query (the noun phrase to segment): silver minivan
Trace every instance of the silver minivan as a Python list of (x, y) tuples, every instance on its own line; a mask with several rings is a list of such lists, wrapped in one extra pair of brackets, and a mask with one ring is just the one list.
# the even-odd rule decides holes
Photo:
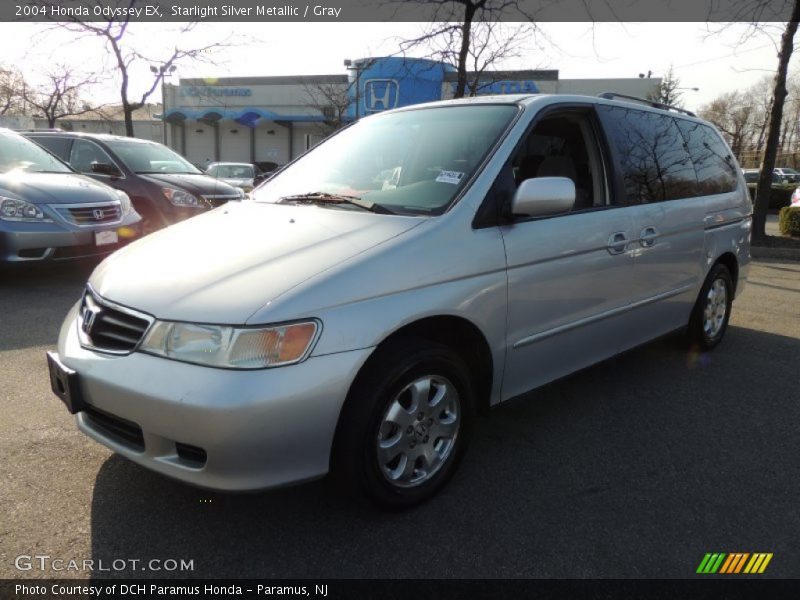
[(61, 329), (57, 353), (49, 353), (51, 383), (85, 434), (140, 465), (194, 485), (221, 490), (266, 489), (334, 474), (355, 493), (390, 508), (405, 508), (433, 495), (451, 477), (464, 454), (476, 413), (666, 333), (683, 329), (702, 349), (711, 350), (724, 336), (734, 296), (742, 291), (748, 270), (752, 210), (742, 174), (726, 143), (711, 125), (684, 112), (605, 97), (530, 95), (485, 97), (415, 106), (364, 118), (321, 143), (253, 192), (254, 202), (229, 204), (133, 243), (99, 264)]

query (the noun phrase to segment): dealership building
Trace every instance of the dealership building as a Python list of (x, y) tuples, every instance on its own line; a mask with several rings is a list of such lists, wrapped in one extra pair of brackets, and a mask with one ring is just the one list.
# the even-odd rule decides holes
[[(456, 73), (452, 66), (430, 60), (393, 57), (379, 57), (347, 61), (348, 74), (297, 76), (236, 77), (212, 79), (181, 79), (178, 85), (167, 85), (165, 91), (166, 137), (169, 145), (199, 166), (218, 161), (285, 163), (301, 154), (328, 135), (340, 124), (388, 109), (454, 97)], [(557, 93), (595, 95), (609, 91), (646, 98), (662, 81), (656, 78), (584, 79), (560, 79), (558, 70), (485, 71), (479, 78), (469, 73), (469, 79), (479, 95), (511, 93)]]

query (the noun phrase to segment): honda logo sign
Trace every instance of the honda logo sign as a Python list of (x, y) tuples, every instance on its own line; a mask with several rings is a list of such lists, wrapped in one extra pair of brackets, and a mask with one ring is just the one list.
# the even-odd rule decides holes
[(365, 81), (364, 86), (365, 99), (364, 100), (366, 112), (378, 112), (389, 109), (396, 108), (399, 104), (399, 82), (394, 79), (370, 79)]
[(102, 220), (104, 217), (104, 213), (103, 209), (101, 209), (97, 208), (93, 210), (93, 216), (95, 220)]

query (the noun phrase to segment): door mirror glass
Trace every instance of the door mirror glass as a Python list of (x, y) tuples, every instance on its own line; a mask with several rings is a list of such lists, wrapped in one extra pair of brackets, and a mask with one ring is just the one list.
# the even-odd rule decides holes
[(104, 175), (112, 177), (119, 177), (122, 175), (119, 169), (115, 165), (107, 163), (95, 162), (91, 162), (90, 169), (92, 173)]
[(570, 212), (573, 208), (576, 197), (575, 185), (572, 179), (564, 177), (537, 177), (522, 181), (517, 190), (512, 203), (512, 214), (533, 217), (541, 217)]

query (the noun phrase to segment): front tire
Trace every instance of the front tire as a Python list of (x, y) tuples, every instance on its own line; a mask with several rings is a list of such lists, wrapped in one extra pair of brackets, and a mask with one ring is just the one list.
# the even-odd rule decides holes
[(730, 272), (724, 264), (716, 264), (709, 273), (702, 287), (691, 316), (688, 328), (688, 334), (691, 341), (700, 345), (703, 350), (711, 350), (720, 343), (727, 329), (731, 311), (734, 292), (734, 285)]
[(366, 364), (352, 388), (342, 412), (334, 443), (333, 468), (335, 474), (351, 493), (387, 509), (398, 510), (409, 508), (429, 498), (441, 489), (454, 473), (467, 447), (475, 411), (474, 391), (468, 368), (460, 356), (444, 345), (416, 339), (403, 339), (383, 348)]

